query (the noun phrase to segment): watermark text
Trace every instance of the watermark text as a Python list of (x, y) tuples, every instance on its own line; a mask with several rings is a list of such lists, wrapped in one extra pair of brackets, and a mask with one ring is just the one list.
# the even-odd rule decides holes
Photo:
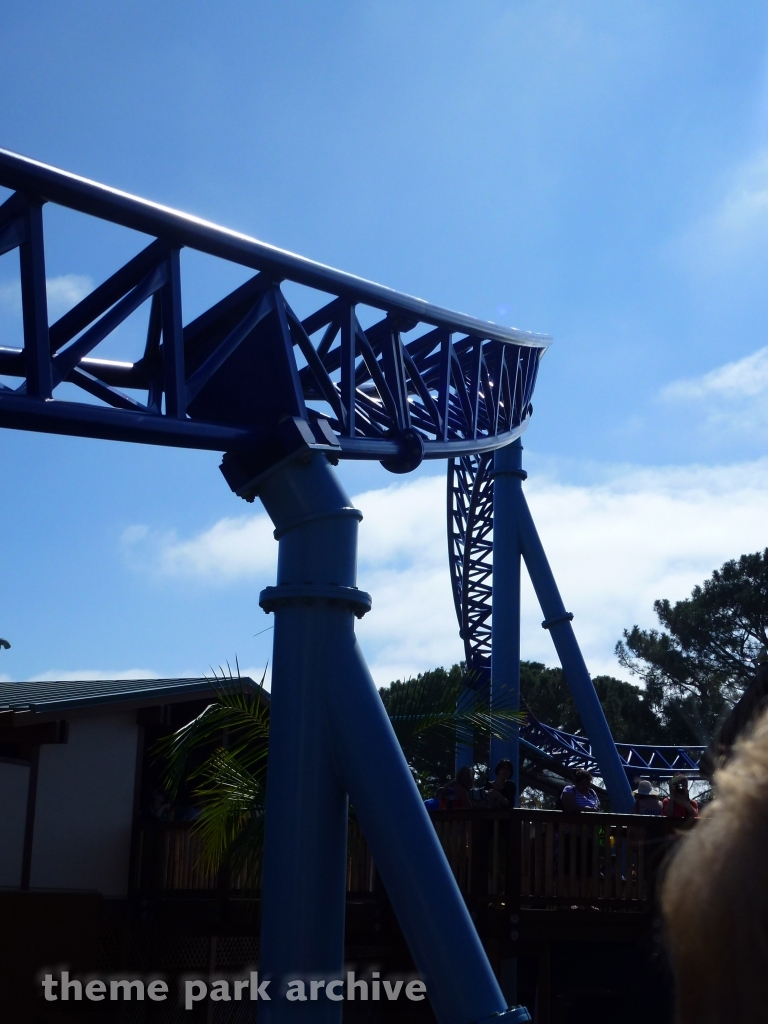
[[(286, 978), (279, 986), (270, 979), (259, 979), (259, 972), (251, 970), (242, 977), (185, 977), (179, 982), (177, 996), (179, 1002), (187, 1011), (206, 999), (215, 1002), (272, 1000), (282, 998), (290, 1002), (329, 1000), (333, 1002), (396, 1000), (402, 997), (415, 1002), (425, 1000), (426, 984), (418, 978), (388, 977), (382, 978), (379, 971), (371, 971), (359, 979), (352, 970), (341, 977), (328, 978), (310, 977)], [(168, 1000), (170, 993), (168, 982), (162, 976), (100, 977), (92, 975), (73, 978), (67, 970), (60, 970), (56, 976), (53, 972), (41, 974), (40, 982), (44, 999), (49, 1002), (111, 1001), (138, 1002), (144, 1001), (161, 1002)]]

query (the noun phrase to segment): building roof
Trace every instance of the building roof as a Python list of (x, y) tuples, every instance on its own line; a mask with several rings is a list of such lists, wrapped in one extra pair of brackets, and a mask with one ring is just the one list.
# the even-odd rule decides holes
[[(139, 707), (181, 702), (185, 700), (213, 698), (216, 684), (204, 677), (199, 678), (41, 681), (37, 682), (0, 682), (0, 713), (9, 712), (45, 715), (103, 705), (128, 704)], [(239, 690), (258, 692), (262, 689), (252, 678), (246, 676), (232, 681)]]

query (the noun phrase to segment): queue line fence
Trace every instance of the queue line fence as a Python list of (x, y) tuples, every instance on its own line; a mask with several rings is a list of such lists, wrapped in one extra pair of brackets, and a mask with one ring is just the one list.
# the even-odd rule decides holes
[[(435, 829), (457, 882), (466, 900), (534, 908), (584, 908), (646, 911), (652, 903), (659, 868), (680, 824), (658, 817), (596, 813), (568, 814), (558, 811), (519, 809), (512, 811), (438, 811), (431, 814)], [(246, 863), (214, 870), (206, 863), (202, 838), (192, 822), (146, 822), (140, 831), (135, 886), (137, 892), (247, 895), (257, 893), (260, 885), (260, 860), (257, 850)], [(347, 888), (350, 895), (372, 895), (384, 892), (371, 852), (355, 816), (349, 818)]]

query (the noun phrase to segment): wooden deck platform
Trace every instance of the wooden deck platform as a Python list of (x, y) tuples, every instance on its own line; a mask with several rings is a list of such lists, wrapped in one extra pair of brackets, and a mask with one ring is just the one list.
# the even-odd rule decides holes
[[(658, 867), (675, 834), (675, 823), (668, 819), (595, 813), (567, 815), (558, 811), (518, 810), (510, 811), (438, 811), (430, 815), (461, 892), (469, 902), (518, 908), (583, 909), (644, 913), (651, 909)], [(146, 895), (173, 892), (239, 894), (259, 888), (258, 875), (252, 867), (215, 873), (203, 867), (201, 838), (191, 822), (150, 822), (142, 827), (134, 879), (134, 893)], [(352, 815), (349, 826), (347, 887), (349, 894), (378, 894), (383, 889), (371, 854), (356, 819)]]
[[(511, 812), (437, 811), (432, 819), (454, 874), (508, 1000), (528, 1004), (538, 1024), (579, 1024), (609, 1017), (624, 1024), (663, 1024), (671, 1019), (671, 987), (657, 935), (654, 897), (660, 866), (674, 839), (674, 822), (656, 818), (602, 814), (567, 815), (556, 811), (515, 810)], [(137, 841), (130, 898), (124, 901), (102, 900), (100, 917), (94, 917), (92, 895), (88, 897), (90, 933), (97, 918), (99, 935), (91, 934), (86, 945), (100, 948), (98, 972), (159, 971), (170, 978), (190, 971), (236, 971), (257, 964), (260, 902), (255, 864), (249, 870), (209, 872), (202, 864), (200, 838), (191, 822), (145, 822)], [(374, 966), (386, 973), (413, 971), (414, 967), (364, 837), (353, 815), (349, 824), (346, 962), (359, 972)], [(365, 1024), (433, 1022), (427, 1004), (398, 1004), (366, 1009)], [(28, 1007), (23, 1018), (47, 1024), (54, 1019), (38, 1001), (33, 1013)], [(209, 1005), (205, 1012), (183, 1012), (179, 1020), (219, 1022)], [(40, 913), (45, 894), (21, 894), (12, 897), (28, 901), (32, 915)], [(346, 1004), (344, 1024), (362, 1023), (361, 1006)], [(46, 955), (60, 963), (67, 960), (65, 947)], [(154, 1021), (152, 1006), (145, 1006), (141, 1020)], [(7, 897), (0, 893), (0, 912)]]

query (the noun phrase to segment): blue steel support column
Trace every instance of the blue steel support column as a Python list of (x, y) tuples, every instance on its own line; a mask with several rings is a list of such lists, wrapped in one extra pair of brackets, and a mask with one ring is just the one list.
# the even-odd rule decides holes
[[(440, 1024), (529, 1020), (524, 1012), (508, 1010), (356, 641), (353, 615), (365, 612), (371, 600), (355, 588), (357, 513), (323, 455), (315, 453), (276, 468), (259, 483), (258, 493), (274, 524), (280, 544), (277, 585), (262, 593), (262, 606), (275, 612), (271, 718), (262, 904), (261, 969), (278, 995), (280, 980), (301, 977), (341, 977), (345, 896), (346, 791), (350, 795)], [(339, 1024), (342, 1004), (325, 999), (302, 1003), (274, 997), (259, 1008), (261, 1024), (285, 1024), (296, 1020)]]
[(339, 684), (329, 692), (329, 715), (342, 777), (420, 975), (425, 982), (432, 1007), (440, 1024), (469, 1024), (476, 1021), (526, 1020), (530, 1017), (509, 1010), (473, 924), (367, 668), (351, 627), (339, 661)]
[(356, 529), (360, 517), (333, 478), (322, 471), (323, 456), (316, 461), (294, 462), (268, 475), (258, 493), (276, 528), (279, 545), (277, 585), (261, 594), (262, 608), (275, 611), (262, 902), (260, 974), (271, 980), (272, 1001), (259, 1004), (259, 1024), (276, 1024), (300, 1018), (315, 1024), (332, 1024), (341, 1020), (340, 1005), (325, 998), (313, 1003), (289, 1003), (284, 996), (284, 982), (309, 976), (329, 980), (342, 977), (346, 884), (347, 795), (340, 783), (325, 719), (325, 693), (334, 680), (333, 655), (353, 615), (352, 608), (330, 601), (327, 595), (334, 589), (352, 601), (356, 567)]
[[(497, 450), (494, 456), (493, 483), (493, 558), (491, 704), (505, 708), (516, 708), (520, 706), (520, 585), (521, 554), (516, 517), (516, 493), (521, 491), (521, 481), (527, 476), (522, 469), (522, 444), (518, 438), (513, 444)], [(519, 738), (516, 726), (513, 735), (509, 740), (491, 739), (491, 769), (501, 758), (507, 758), (513, 763), (514, 779), (520, 793), (519, 764)]]
[[(522, 489), (522, 477), (509, 476), (513, 489), (514, 513), (522, 555), (544, 616), (543, 626), (549, 630), (575, 701), (585, 731), (589, 738), (615, 812), (620, 813), (631, 813), (634, 803), (630, 786), (571, 625), (572, 615), (566, 610), (534, 523)], [(494, 539), (497, 526), (494, 519)]]

